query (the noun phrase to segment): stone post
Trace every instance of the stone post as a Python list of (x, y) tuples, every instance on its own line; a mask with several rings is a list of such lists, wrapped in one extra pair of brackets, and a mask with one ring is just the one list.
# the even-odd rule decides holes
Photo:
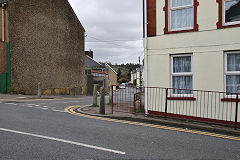
[(105, 114), (105, 88), (103, 87), (101, 87), (100, 92), (101, 99), (100, 100), (100, 108), (99, 113), (101, 114)]
[(97, 96), (98, 98), (97, 93), (97, 86), (99, 85), (95, 84), (94, 83), (93, 94), (93, 105), (91, 106), (97, 106)]
[(41, 83), (39, 81), (38, 86), (38, 95), (37, 93), (38, 97), (41, 97), (42, 93)]
[(109, 84), (109, 103), (107, 104), (111, 104), (112, 102), (112, 92), (113, 86), (111, 85), (111, 81)]

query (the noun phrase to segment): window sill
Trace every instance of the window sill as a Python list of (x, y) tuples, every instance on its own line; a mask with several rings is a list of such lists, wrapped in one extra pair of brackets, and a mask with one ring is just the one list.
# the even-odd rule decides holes
[(224, 102), (240, 102), (240, 99), (237, 100), (236, 98), (222, 98), (221, 101)]
[(239, 27), (240, 25), (240, 24), (236, 24), (228, 25), (218, 25), (217, 23), (217, 28), (219, 29), (228, 28), (235, 27)]
[(185, 100), (194, 101), (197, 99), (193, 97), (167, 97), (168, 100)]
[(164, 30), (164, 34), (170, 34), (179, 33), (192, 32), (198, 31), (198, 29), (189, 29), (185, 30), (181, 30), (169, 31)]

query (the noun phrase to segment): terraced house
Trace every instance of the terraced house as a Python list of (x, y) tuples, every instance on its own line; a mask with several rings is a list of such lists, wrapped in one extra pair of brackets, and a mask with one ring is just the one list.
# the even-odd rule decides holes
[(43, 94), (83, 94), (85, 90), (84, 47), (84, 35), (85, 31), (70, 5), (68, 0), (2, 0), (1, 3), (0, 41), (0, 92), (11, 92), (29, 94), (36, 94), (39, 81), (43, 90)]
[[(183, 89), (190, 89), (188, 90), (181, 90), (171, 89), (167, 94), (168, 103), (172, 104), (173, 108), (169, 109), (173, 115), (179, 114), (194, 117), (200, 117), (210, 119), (217, 119), (217, 116), (222, 115), (222, 120), (233, 121), (235, 116), (229, 117), (231, 113), (235, 115), (235, 107), (222, 107), (223, 110), (219, 111), (218, 106), (227, 105), (227, 100), (232, 101), (232, 98), (236, 98), (236, 93), (240, 93), (240, 4), (240, 0), (147, 0), (147, 9), (148, 35), (147, 39), (148, 45), (147, 50), (148, 64), (147, 68), (148, 82), (148, 86), (155, 87), (159, 87)], [(211, 92), (206, 93), (206, 99), (203, 103), (206, 108), (201, 110), (199, 102), (200, 98), (199, 92), (190, 91), (192, 90), (220, 91), (225, 93), (212, 96)], [(149, 112), (158, 114), (164, 111), (165, 103), (163, 109), (159, 108), (158, 101), (150, 105)], [(211, 102), (216, 104), (216, 108), (210, 110), (207, 106)], [(216, 117), (212, 115), (204, 116), (208, 113), (214, 113)]]

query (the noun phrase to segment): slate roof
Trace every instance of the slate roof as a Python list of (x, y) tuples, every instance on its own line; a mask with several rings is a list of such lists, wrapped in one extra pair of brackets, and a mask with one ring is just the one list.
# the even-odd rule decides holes
[(100, 67), (101, 65), (101, 64), (97, 62), (90, 57), (86, 55), (85, 56), (85, 67)]

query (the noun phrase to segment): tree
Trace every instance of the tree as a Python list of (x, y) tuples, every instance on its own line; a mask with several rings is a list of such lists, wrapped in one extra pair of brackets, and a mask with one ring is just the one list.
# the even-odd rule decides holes
[(120, 68), (118, 68), (117, 73), (117, 79), (119, 80), (121, 77), (122, 73)]

